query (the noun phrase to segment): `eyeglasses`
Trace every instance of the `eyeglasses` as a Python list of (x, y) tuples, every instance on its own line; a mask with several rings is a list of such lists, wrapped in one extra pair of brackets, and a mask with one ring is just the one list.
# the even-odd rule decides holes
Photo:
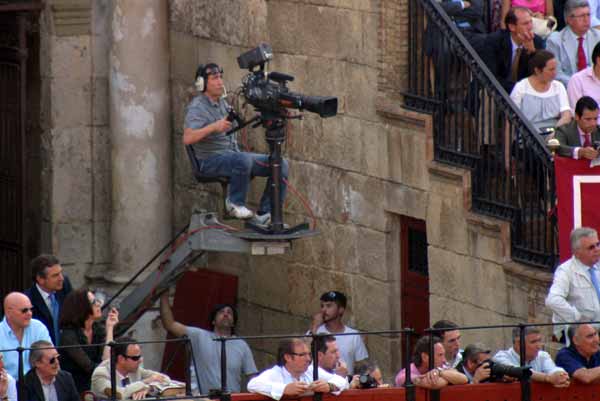
[(140, 355), (136, 355), (132, 356), (128, 355), (123, 355), (126, 359), (130, 359), (134, 361), (138, 361), (144, 356)]
[(23, 314), (25, 314), (29, 312), (33, 312), (34, 307), (32, 306), (33, 307), (28, 307), (20, 309), (18, 310)]
[(48, 363), (52, 365), (53, 365), (57, 362), (58, 362), (60, 355), (57, 355), (53, 357), (48, 360)]
[(589, 245), (585, 248), (589, 251), (590, 251), (596, 248), (600, 247), (600, 241), (594, 244)]
[(291, 352), (290, 354), (295, 356), (302, 357), (306, 357), (311, 355), (311, 353), (309, 352), (299, 353)]
[(585, 14), (577, 15), (570, 15), (571, 18), (578, 18), (576, 19), (583, 18), (590, 18), (591, 16), (590, 12)]

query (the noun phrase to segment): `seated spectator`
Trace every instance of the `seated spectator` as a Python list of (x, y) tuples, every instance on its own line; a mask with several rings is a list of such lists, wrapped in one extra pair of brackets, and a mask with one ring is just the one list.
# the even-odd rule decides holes
[[(410, 366), (411, 381), (418, 386), (431, 389), (438, 389), (450, 384), (466, 384), (468, 381), (465, 375), (452, 368), (443, 368), (446, 363), (445, 356), (445, 350), (439, 337), (433, 337), (434, 349), (433, 353), (434, 363), (433, 362), (434, 369), (429, 370), (429, 360), (430, 340), (430, 336), (423, 336), (416, 342), (413, 354), (413, 362)], [(406, 367), (398, 373), (395, 380), (396, 386), (404, 386), (406, 379)]]
[[(525, 365), (530, 367), (532, 372), (531, 380), (539, 382), (549, 383), (556, 387), (568, 387), (570, 383), (568, 374), (561, 368), (556, 366), (550, 355), (542, 349), (544, 345), (542, 335), (539, 329), (532, 327), (527, 327), (524, 329), (525, 339)], [(520, 328), (514, 328), (512, 333), (513, 341), (513, 346), (507, 350), (498, 351), (493, 358), (494, 361), (504, 365), (517, 366), (521, 366), (520, 359)]]
[(348, 370), (344, 362), (341, 360), (340, 351), (337, 345), (336, 337), (329, 335), (324, 335), (326, 336), (316, 338), (316, 342), (318, 357), (318, 361), (319, 367), (332, 374), (336, 374), (343, 377), (348, 377)]
[(60, 330), (58, 326), (61, 308), (65, 297), (71, 290), (71, 285), (67, 277), (63, 275), (63, 270), (57, 258), (52, 255), (42, 254), (32, 260), (30, 264), (33, 285), (24, 291), (25, 295), (29, 298), (33, 306), (33, 318), (43, 323), (48, 330), (51, 340), (54, 344), (58, 344), (59, 340)]
[(599, 110), (597, 102), (592, 98), (588, 96), (583, 96), (576, 102), (575, 109), (575, 119), (568, 124), (559, 127), (555, 133), (555, 137), (560, 143), (558, 154), (564, 157), (571, 157), (575, 159), (585, 159), (592, 160), (598, 157), (598, 152), (593, 146), (595, 142), (600, 141), (600, 131), (597, 122), (599, 114)]
[[(600, 321), (600, 304), (597, 292), (593, 284), (591, 274), (595, 275), (595, 280), (599, 280), (597, 269), (595, 265), (600, 259), (600, 251), (598, 235), (596, 230), (586, 227), (580, 227), (573, 230), (570, 235), (570, 245), (573, 256), (557, 267), (554, 273), (554, 278), (545, 302), (546, 306), (552, 311), (552, 323), (587, 321)], [(555, 336), (560, 339), (564, 326), (556, 325), (554, 331)]]
[[(598, 104), (600, 101), (600, 63), (599, 59), (600, 55), (600, 42), (595, 45), (592, 54), (592, 61), (593, 65), (583, 70), (578, 72), (571, 77), (567, 86), (567, 93), (569, 98), (570, 106), (574, 109), (578, 100), (584, 96), (588, 96), (594, 99)], [(600, 118), (598, 122), (600, 125)]]
[(4, 401), (4, 400), (13, 401), (17, 401), (16, 381), (4, 368), (3, 354), (0, 352), (0, 399)]
[(354, 369), (354, 375), (350, 384), (350, 388), (371, 388), (375, 387), (380, 388), (384, 388), (389, 387), (389, 384), (384, 383), (381, 370), (377, 364), (369, 360), (355, 362)]
[(568, 333), (571, 344), (567, 347), (562, 348), (557, 354), (556, 359), (556, 364), (565, 369), (570, 376), (585, 384), (596, 384), (600, 383), (600, 355), (599, 338), (597, 330), (591, 324), (581, 324), (569, 326)]
[[(118, 321), (118, 312), (113, 308), (109, 313), (105, 325), (98, 322), (102, 317), (101, 304), (88, 289), (84, 288), (70, 293), (66, 298), (63, 304), (60, 323), (61, 329), (61, 346), (85, 345), (94, 344), (103, 344), (113, 341), (113, 330)], [(110, 346), (94, 346), (92, 347), (71, 347), (62, 349), (62, 360), (61, 365), (64, 370), (71, 372), (79, 393), (90, 390), (90, 382), (93, 371), (103, 360), (107, 360), (110, 356)]]
[[(136, 340), (130, 337), (121, 337), (115, 340), (114, 352), (116, 356), (116, 397), (119, 399), (140, 399), (145, 398), (150, 389), (150, 384), (154, 382), (168, 383), (171, 380), (166, 375), (150, 370), (141, 367), (143, 358), (140, 346), (136, 344)], [(112, 393), (111, 386), (110, 358), (100, 363), (93, 372), (91, 382), (91, 391), (101, 398), (110, 397)]]
[[(5, 316), (0, 325), (0, 344), (3, 349), (15, 349), (19, 347), (28, 348), (35, 342), (41, 340), (50, 341), (50, 336), (46, 327), (38, 320), (32, 318), (32, 311), (33, 307), (28, 297), (22, 293), (16, 292), (11, 292), (4, 299), (4, 308)], [(18, 378), (19, 355), (17, 351), (4, 351), (3, 354), (5, 370), (14, 378)], [(25, 374), (30, 370), (29, 357), (29, 350), (23, 351), (23, 374)]]
[(542, 39), (533, 34), (532, 14), (529, 9), (520, 7), (510, 8), (504, 19), (507, 28), (487, 35), (481, 55), (483, 60), (507, 93), (511, 93), (515, 83), (527, 77), (530, 58), (535, 51), (544, 47)]
[(25, 400), (30, 401), (79, 401), (79, 397), (72, 377), (70, 373), (60, 369), (59, 354), (50, 341), (37, 341), (31, 345), (31, 350), (29, 356), (29, 361), (32, 368), (24, 378), (25, 388)]
[(480, 343), (476, 343), (470, 344), (464, 350), (461, 361), (456, 368), (459, 372), (464, 374), (467, 378), (469, 383), (476, 384), (488, 381), (491, 373), (489, 365), (486, 361), (490, 359), (490, 350), (484, 345)]
[(537, 50), (531, 57), (529, 61), (531, 75), (517, 83), (510, 94), (511, 98), (529, 120), (541, 131), (569, 123), (572, 117), (565, 88), (559, 81), (555, 80), (557, 62), (553, 54), (545, 50)]
[(250, 392), (262, 394), (279, 401), (283, 396), (296, 397), (314, 392), (339, 394), (350, 385), (344, 377), (329, 373), (322, 369), (318, 369), (318, 380), (313, 381), (313, 369), (311, 363), (311, 355), (309, 347), (303, 339), (294, 338), (281, 341), (278, 348), (277, 364), (273, 367), (264, 371), (249, 381), (247, 387)]
[(502, 0), (501, 11), (501, 29), (507, 29), (506, 23), (503, 23), (508, 12), (511, 8), (518, 7), (522, 7), (531, 11), (533, 17), (537, 18), (544, 19), (550, 16), (554, 16), (554, 11), (553, 0)]
[(460, 349), (460, 341), (461, 335), (457, 324), (451, 321), (445, 320), (439, 320), (431, 328), (438, 329), (445, 329), (447, 330), (437, 331), (436, 335), (442, 339), (442, 344), (445, 350), (445, 355), (447, 366), (454, 368), (458, 365), (462, 358), (463, 349)]
[(565, 13), (567, 26), (559, 32), (553, 32), (548, 39), (546, 45), (546, 49), (555, 55), (558, 62), (557, 67), (557, 78), (566, 88), (571, 77), (576, 73), (585, 69), (593, 62), (592, 53), (594, 48), (600, 41), (600, 31), (591, 28), (590, 23), (590, 7), (587, 0), (567, 0), (565, 7)]

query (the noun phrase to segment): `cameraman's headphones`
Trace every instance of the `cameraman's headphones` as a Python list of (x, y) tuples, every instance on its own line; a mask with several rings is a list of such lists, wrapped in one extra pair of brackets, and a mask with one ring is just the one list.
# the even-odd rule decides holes
[(206, 87), (207, 82), (208, 78), (208, 75), (218, 73), (223, 74), (223, 69), (214, 63), (210, 63), (205, 65), (201, 63), (198, 67), (196, 71), (195, 82), (195, 89), (201, 92), (205, 92), (207, 88)]

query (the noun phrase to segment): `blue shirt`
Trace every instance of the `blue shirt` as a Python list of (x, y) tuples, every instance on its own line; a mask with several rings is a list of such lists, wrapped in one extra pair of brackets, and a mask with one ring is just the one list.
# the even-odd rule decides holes
[[(0, 323), (0, 349), (5, 350), (15, 349), (20, 346), (24, 347), (28, 347), (36, 341), (44, 340), (52, 343), (49, 333), (45, 325), (37, 319), (31, 319), (30, 324), (24, 329), (22, 342), (20, 343), (7, 321), (5, 316)], [(4, 363), (5, 369), (13, 378), (18, 378), (18, 351), (3, 351)], [(30, 370), (29, 357), (29, 350), (23, 351), (23, 365), (24, 369), (23, 373), (25, 374)]]
[(600, 351), (592, 355), (588, 362), (576, 349), (573, 344), (568, 347), (563, 348), (557, 353), (556, 360), (556, 365), (565, 369), (570, 376), (572, 376), (574, 372), (581, 368), (591, 369), (600, 366)]

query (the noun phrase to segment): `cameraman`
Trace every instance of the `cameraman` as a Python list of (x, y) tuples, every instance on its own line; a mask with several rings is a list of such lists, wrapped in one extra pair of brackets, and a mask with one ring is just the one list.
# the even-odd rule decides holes
[[(525, 365), (530, 366), (532, 374), (531, 379), (538, 382), (549, 383), (556, 387), (568, 387), (570, 383), (568, 374), (561, 367), (557, 367), (549, 354), (541, 349), (544, 345), (541, 332), (538, 328), (532, 327), (527, 327), (524, 329), (525, 341)], [(514, 328), (512, 333), (513, 341), (513, 347), (507, 350), (498, 351), (493, 358), (494, 361), (504, 365), (514, 366), (517, 367), (521, 366), (520, 359), (520, 328)]]
[(386, 388), (390, 385), (383, 382), (383, 377), (380, 369), (376, 363), (367, 359), (355, 363), (353, 371), (355, 373), (350, 384), (350, 388), (354, 389), (363, 388)]
[(484, 345), (480, 343), (475, 343), (473, 344), (469, 344), (465, 349), (463, 353), (461, 362), (457, 365), (456, 369), (467, 377), (469, 383), (476, 384), (488, 381), (490, 377), (491, 373), (489, 362), (485, 362), (490, 358), (490, 350)]
[[(229, 188), (226, 197), (226, 208), (228, 213), (237, 219), (252, 219), (253, 224), (264, 225), (270, 224), (271, 207), (270, 190), (272, 183), (270, 176), (269, 157), (265, 155), (240, 151), (234, 135), (225, 135), (232, 127), (232, 122), (227, 119), (230, 107), (223, 98), (225, 91), (223, 80), (223, 69), (214, 63), (198, 66), (196, 73), (196, 88), (199, 93), (195, 96), (187, 107), (185, 119), (183, 141), (185, 145), (191, 145), (198, 160), (199, 169), (198, 173), (206, 177), (227, 177), (229, 181)], [(256, 215), (246, 207), (246, 199), (251, 178), (255, 176), (269, 177)], [(281, 201), (285, 200), (286, 184), (288, 169), (287, 161), (283, 160), (282, 167)]]

